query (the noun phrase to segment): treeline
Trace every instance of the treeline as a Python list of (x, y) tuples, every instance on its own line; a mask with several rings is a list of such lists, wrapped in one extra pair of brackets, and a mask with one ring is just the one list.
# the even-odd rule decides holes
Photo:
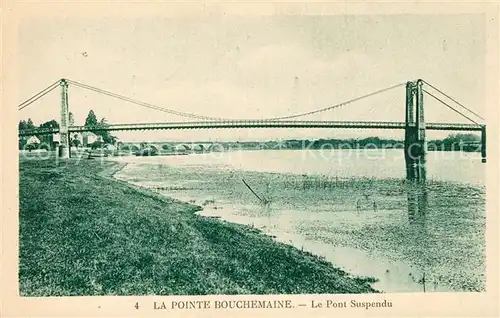
[(473, 134), (452, 134), (444, 139), (440, 140), (433, 140), (428, 142), (428, 146), (429, 150), (438, 150), (447, 151), (460, 150), (473, 152), (474, 151), (481, 151), (481, 137), (477, 135)]
[[(41, 145), (47, 150), (53, 147), (53, 135), (35, 135), (36, 139), (34, 140), (31, 139), (30, 136), (24, 136), (19, 138), (19, 149), (25, 149), (29, 150), (36, 149)], [(51, 120), (43, 123), (38, 126), (34, 124), (31, 118), (28, 118), (28, 120), (22, 120), (19, 122), (18, 129), (21, 130), (29, 130), (39, 128), (59, 128), (59, 124), (56, 120)]]
[[(109, 126), (106, 119), (104, 117), (99, 121), (94, 111), (90, 110), (86, 118), (84, 126), (97, 129), (93, 133), (101, 138), (100, 139), (99, 143), (111, 144), (115, 144), (117, 139), (116, 137), (111, 135), (109, 131), (103, 130)], [(20, 120), (18, 128), (20, 130), (28, 130), (40, 128), (59, 128), (60, 124), (54, 119), (43, 123), (38, 126), (34, 124), (31, 118), (26, 119), (28, 120)], [(42, 144), (53, 145), (53, 135), (38, 135), (34, 135), (40, 142), (35, 142), (29, 147), (33, 148), (37, 148), (37, 144), (42, 145)], [(74, 146), (79, 146), (81, 143), (78, 133), (70, 136), (70, 144)], [(27, 143), (31, 138), (27, 136), (25, 137), (21, 137), (19, 141), (19, 149), (25, 148)], [(70, 111), (69, 116), (69, 126), (74, 126), (74, 116)]]
[(392, 139), (382, 139), (378, 137), (368, 137), (363, 139), (328, 139), (306, 140), (288, 140), (285, 142), (289, 147), (294, 148), (303, 148), (305, 147), (309, 149), (348, 149), (365, 148), (370, 147), (379, 149), (382, 148), (403, 148), (404, 146), (403, 141)]
[[(400, 149), (404, 148), (404, 140), (384, 139), (377, 137), (368, 137), (361, 139), (335, 139), (299, 140), (295, 139), (280, 141), (272, 141), (258, 142), (254, 141), (244, 142), (222, 142), (223, 145), (228, 145), (228, 148), (253, 149), (371, 149)], [(480, 151), (480, 137), (473, 134), (452, 134), (444, 139), (428, 140), (428, 151), (451, 151), (455, 150), (472, 151)]]
[(35, 126), (31, 118), (28, 118), (28, 120), (21, 120), (19, 123), (18, 129), (21, 130), (27, 130), (39, 128), (59, 128), (59, 124), (58, 122), (54, 120), (48, 121), (43, 123), (38, 126)]
[[(242, 142), (223, 142), (217, 143), (227, 149), (231, 148), (248, 149), (364, 149), (368, 148), (377, 149), (402, 149), (404, 146), (404, 140), (388, 139), (384, 139), (377, 137), (368, 137), (363, 139), (333, 139), (299, 140), (295, 139), (285, 140), (276, 140), (261, 142), (254, 141)], [(472, 151), (480, 151), (480, 136), (473, 134), (451, 134), (445, 138), (428, 141), (428, 150), (433, 151), (451, 151), (455, 150)], [(117, 137), (111, 135), (109, 131), (105, 130), (109, 125), (104, 117), (99, 121), (93, 110), (90, 110), (85, 121), (85, 127), (97, 129), (93, 133), (101, 139), (96, 143), (105, 144), (116, 144)], [(32, 119), (19, 121), (19, 130), (41, 128), (59, 128), (59, 123), (53, 120), (42, 123), (38, 127), (34, 125)], [(38, 135), (41, 144), (52, 144), (52, 135)], [(81, 140), (75, 135), (70, 137), (70, 143), (74, 146), (79, 146)], [(20, 138), (20, 149), (22, 149), (29, 137)], [(70, 126), (74, 124), (73, 114), (70, 112)]]

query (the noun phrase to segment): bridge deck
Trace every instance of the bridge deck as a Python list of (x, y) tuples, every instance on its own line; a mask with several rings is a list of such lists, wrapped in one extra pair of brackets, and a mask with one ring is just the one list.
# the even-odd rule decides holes
[[(342, 129), (405, 129), (405, 122), (359, 122), (353, 121), (349, 122), (343, 121), (276, 121), (254, 120), (247, 120), (245, 121), (216, 121), (194, 122), (178, 122), (156, 123), (120, 124), (112, 124), (105, 128), (99, 127), (69, 126), (69, 132), (103, 131), (101, 130), (114, 131), (147, 130), (163, 130), (186, 129), (224, 129), (247, 128), (319, 128)], [(463, 131), (481, 131), (482, 126), (473, 124), (439, 123), (426, 123), (426, 130)], [(19, 136), (41, 135), (59, 133), (59, 128), (36, 129), (19, 131)]]

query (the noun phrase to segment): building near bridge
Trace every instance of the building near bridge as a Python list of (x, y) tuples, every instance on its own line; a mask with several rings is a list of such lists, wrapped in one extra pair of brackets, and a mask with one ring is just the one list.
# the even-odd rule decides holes
[(37, 145), (38, 148), (42, 148), (51, 150), (55, 150), (59, 144), (60, 142), (60, 135), (58, 134), (50, 134), (52, 135), (30, 136), (23, 136), (19, 138), (19, 148), (20, 150), (24, 149), (27, 145)]
[(38, 137), (34, 136), (30, 136), (27, 140), (26, 143), (27, 145), (36, 144), (40, 144), (40, 139)]

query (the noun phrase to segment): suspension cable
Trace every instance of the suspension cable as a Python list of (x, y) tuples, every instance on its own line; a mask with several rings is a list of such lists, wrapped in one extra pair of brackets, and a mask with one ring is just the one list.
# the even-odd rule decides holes
[(457, 104), (468, 111), (473, 114), (479, 118), (483, 120), (485, 120), (483, 117), (473, 111), (462, 104), (452, 97), (448, 95), (431, 84), (424, 80), (422, 81), (443, 95)]
[[(90, 90), (113, 97), (141, 106), (153, 109), (184, 117), (208, 120), (238, 120), (236, 119), (213, 117), (200, 115), (172, 110), (151, 104), (135, 100), (131, 98), (94, 87), (75, 81), (67, 79), (68, 82), (84, 89)], [(287, 116), (264, 118), (259, 120), (269, 121), (296, 118), (323, 112), (342, 107), (354, 102), (376, 95), (404, 85), (406, 83), (401, 83), (367, 94), (363, 95), (347, 101), (321, 109)], [(27, 107), (50, 92), (57, 87), (60, 81), (58, 80), (20, 104), (19, 105), (19, 111)], [(480, 124), (456, 109), (426, 90), (422, 90), (424, 92), (463, 117), (477, 125), (480, 126)], [(481, 116), (477, 114), (437, 88), (424, 80), (424, 82), (428, 85), (471, 113), (484, 120)]]
[(131, 103), (152, 109), (161, 111), (180, 116), (185, 117), (200, 119), (211, 120), (224, 120), (224, 118), (211, 117), (176, 111), (168, 109), (151, 104), (143, 102), (121, 95), (107, 91), (91, 86), (78, 82), (70, 80), (66, 80), (70, 83), (79, 87), (97, 92), (103, 94)]
[(479, 126), (481, 126), (482, 125), (478, 123), (462, 113), (456, 109), (440, 99), (431, 93), (423, 89), (423, 92), (429, 95), (446, 106), (451, 109), (455, 112), (459, 114), (463, 117), (474, 123)]
[[(132, 99), (128, 97), (107, 91), (72, 80), (66, 80), (70, 83), (85, 89), (91, 90), (100, 93), (126, 101), (137, 105), (161, 111), (180, 116), (198, 119), (213, 120), (237, 120), (237, 119), (214, 117), (200, 115), (171, 110), (162, 107)], [(286, 116), (258, 119), (268, 121), (286, 119), (301, 117), (313, 114), (327, 111), (347, 105), (353, 102), (361, 100), (387, 91), (405, 85), (404, 83), (400, 83), (390, 87), (367, 94), (332, 106), (312, 111)]]
[(59, 85), (59, 80), (52, 84), (23, 102), (22, 103), (18, 105), (18, 110), (21, 110), (32, 104), (34, 102), (41, 98), (47, 94)]
[(280, 117), (268, 118), (265, 120), (277, 120), (294, 118), (301, 117), (330, 110), (344, 106), (345, 106), (353, 102), (357, 101), (376, 95), (387, 91), (401, 86), (406, 85), (406, 83), (401, 83), (394, 85), (387, 88), (383, 89), (367, 94), (361, 96), (341, 103), (324, 108), (308, 112), (287, 116)]

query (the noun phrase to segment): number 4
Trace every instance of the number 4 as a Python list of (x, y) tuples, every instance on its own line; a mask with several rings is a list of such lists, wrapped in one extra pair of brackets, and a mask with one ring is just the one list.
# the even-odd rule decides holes
[(134, 307), (137, 309), (139, 309), (139, 304), (137, 301)]

